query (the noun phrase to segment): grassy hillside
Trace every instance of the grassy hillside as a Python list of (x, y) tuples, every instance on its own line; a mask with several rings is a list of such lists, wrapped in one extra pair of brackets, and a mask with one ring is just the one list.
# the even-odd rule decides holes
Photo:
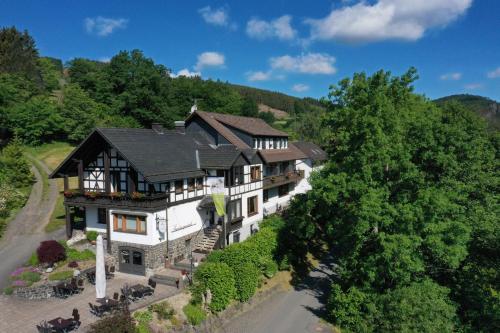
[(447, 102), (454, 101), (463, 104), (467, 108), (475, 112), (486, 120), (491, 127), (500, 130), (500, 103), (483, 96), (464, 94), (460, 94), (458, 95), (454, 95), (443, 97), (433, 101), (439, 105), (441, 105)]

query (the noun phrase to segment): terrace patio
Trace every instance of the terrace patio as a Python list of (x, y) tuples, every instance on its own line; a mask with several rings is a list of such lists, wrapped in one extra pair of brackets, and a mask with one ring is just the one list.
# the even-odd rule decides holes
[[(89, 312), (89, 303), (96, 304), (95, 291), (95, 287), (88, 283), (84, 283), (85, 290), (80, 294), (74, 295), (65, 299), (53, 298), (46, 300), (29, 300), (8, 296), (0, 295), (0, 332), (4, 332), (29, 333), (36, 332), (36, 325), (45, 320), (50, 320), (57, 317), (70, 318), (74, 308), (79, 309), (81, 325), (79, 329), (73, 332), (85, 332), (89, 325), (100, 319)], [(147, 285), (148, 281), (145, 277), (119, 273), (115, 273), (115, 277), (111, 280), (107, 280), (107, 296), (111, 298), (114, 292), (120, 293), (120, 289), (126, 284), (130, 285), (139, 284)], [(156, 288), (153, 296), (141, 300), (130, 304), (130, 310), (133, 311), (148, 306), (148, 305), (167, 298), (181, 292), (174, 287), (158, 284)]]

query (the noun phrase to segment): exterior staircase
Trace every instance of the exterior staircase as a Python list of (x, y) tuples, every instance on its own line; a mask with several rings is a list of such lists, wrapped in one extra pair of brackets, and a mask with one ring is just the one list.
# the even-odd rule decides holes
[(210, 226), (204, 229), (204, 233), (203, 237), (196, 245), (194, 252), (203, 253), (207, 254), (211, 252), (214, 248), (219, 239), (220, 235), (222, 232), (222, 227), (218, 225), (213, 225), (215, 226)]

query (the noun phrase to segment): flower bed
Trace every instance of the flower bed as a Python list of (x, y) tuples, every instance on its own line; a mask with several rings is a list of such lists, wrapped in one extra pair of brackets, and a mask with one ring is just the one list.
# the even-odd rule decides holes
[(20, 267), (10, 273), (10, 285), (4, 291), (5, 294), (11, 294), (20, 297), (31, 299), (42, 299), (52, 297), (52, 286), (59, 283), (64, 280), (68, 280), (72, 278), (76, 271), (82, 272), (91, 269), (95, 266), (95, 256), (93, 252), (89, 250), (80, 251), (68, 247), (64, 242), (59, 243), (63, 249), (63, 254), (56, 257), (65, 258), (54, 263), (41, 263), (39, 250), (30, 257), (25, 267)]

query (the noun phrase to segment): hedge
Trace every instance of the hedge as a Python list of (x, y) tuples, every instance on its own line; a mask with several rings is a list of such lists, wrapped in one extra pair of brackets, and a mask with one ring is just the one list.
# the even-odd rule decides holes
[(195, 273), (195, 278), (197, 282), (195, 289), (198, 294), (205, 292), (210, 289), (212, 297), (211, 302), (209, 306), (212, 311), (217, 312), (224, 310), (227, 306), (236, 296), (235, 279), (233, 271), (227, 264), (223, 263), (207, 262), (199, 267)]
[(237, 292), (237, 299), (242, 302), (247, 301), (252, 297), (254, 293), (260, 282), (261, 272), (256, 266), (251, 263), (245, 263), (234, 269), (235, 279), (235, 284)]
[(225, 309), (232, 299), (236, 299), (242, 302), (248, 300), (254, 293), (260, 282), (261, 276), (272, 277), (278, 271), (278, 264), (275, 260), (278, 247), (278, 232), (284, 225), (282, 220), (278, 217), (271, 217), (264, 221), (259, 232), (241, 243), (232, 244), (223, 250), (214, 251), (207, 256), (206, 262), (199, 267), (195, 274), (196, 284), (194, 290), (194, 296), (198, 303), (201, 299), (201, 294), (210, 288), (212, 294), (212, 301), (209, 309), (216, 312)]

